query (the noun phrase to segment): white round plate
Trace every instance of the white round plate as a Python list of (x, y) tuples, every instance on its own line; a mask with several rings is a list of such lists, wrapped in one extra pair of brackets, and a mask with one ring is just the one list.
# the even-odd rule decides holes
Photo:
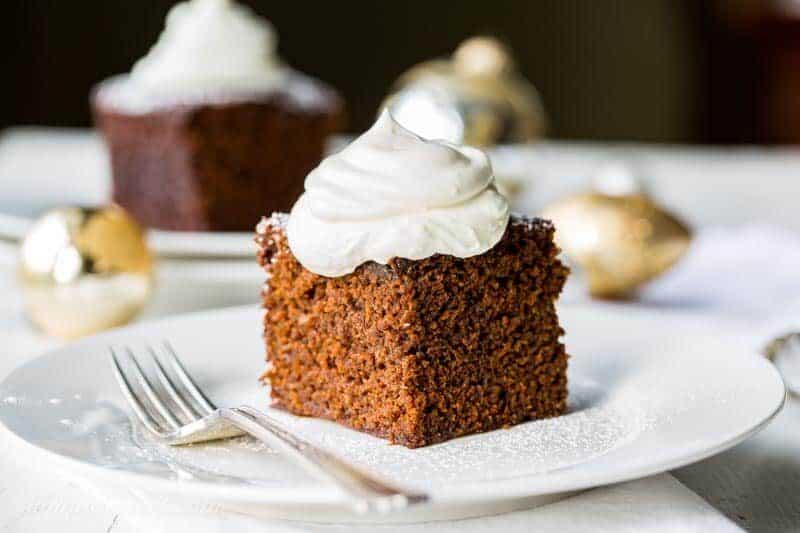
[[(569, 492), (655, 474), (697, 461), (730, 447), (761, 429), (782, 407), (785, 395), (783, 382), (770, 362), (737, 346), (694, 329), (676, 328), (663, 312), (633, 311), (623, 306), (582, 305), (561, 307), (569, 354), (570, 409), (566, 415), (412, 450), (328, 422), (269, 411), (300, 435), (398, 483), (431, 493), (432, 505), (401, 517), (406, 520), (473, 515), (529, 506), (560, 497)], [(346, 500), (336, 489), (308, 477), (284, 457), (247, 438), (174, 449), (156, 444), (128, 420), (129, 411), (110, 371), (107, 349), (110, 344), (141, 347), (143, 343), (169, 339), (202, 387), (218, 405), (250, 404), (268, 410), (268, 392), (256, 381), (264, 366), (259, 312), (254, 306), (199, 313), (116, 330), (55, 350), (17, 369), (0, 386), (0, 421), (42, 465), (74, 475), (107, 494), (115, 491), (167, 501), (214, 504), (237, 512), (312, 520), (341, 519), (347, 512)]]

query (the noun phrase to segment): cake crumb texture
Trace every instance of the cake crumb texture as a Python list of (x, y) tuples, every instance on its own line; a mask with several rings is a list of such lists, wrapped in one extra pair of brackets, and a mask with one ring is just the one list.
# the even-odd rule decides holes
[(395, 258), (386, 265), (371, 262), (360, 266), (353, 274), (329, 279), (306, 270), (292, 255), (285, 236), (286, 215), (277, 214), (262, 221), (257, 230), (258, 260), (268, 275), (264, 290), (264, 333), (269, 365), (266, 375), (274, 404), (295, 414), (325, 418), (412, 448), (428, 445), (459, 436), (510, 426), (528, 420), (555, 416), (565, 412), (567, 396), (567, 360), (554, 303), (562, 289), (569, 270), (558, 260), (551, 222), (514, 215), (501, 241), (487, 253), (465, 259), (440, 255), (416, 261)]

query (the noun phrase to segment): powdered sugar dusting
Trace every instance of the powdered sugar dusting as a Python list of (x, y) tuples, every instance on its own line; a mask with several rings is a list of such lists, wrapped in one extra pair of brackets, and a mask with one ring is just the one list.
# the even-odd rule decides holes
[[(560, 417), (524, 423), (513, 427), (453, 440), (440, 444), (412, 450), (320, 420), (294, 417), (283, 412), (270, 410), (269, 414), (287, 425), (294, 432), (352, 462), (407, 486), (428, 490), (447, 487), (456, 484), (505, 480), (548, 473), (587, 462), (610, 451), (634, 438), (644, 426), (646, 419), (633, 408), (625, 408), (606, 402), (600, 389), (591, 384), (571, 384), (570, 413)], [(140, 448), (152, 467), (159, 463), (165, 466), (172, 472), (220, 482), (268, 485), (284, 483), (292, 477), (293, 466), (267, 447), (248, 438), (241, 438), (222, 443), (211, 443), (181, 448), (175, 448), (153, 442), (143, 433), (136, 437)], [(253, 461), (262, 462), (274, 457), (267, 468), (253, 468)]]
[[(624, 411), (617, 405), (605, 404), (599, 397), (601, 392), (593, 387), (572, 384), (570, 412), (564, 416), (525, 423), (509, 428), (453, 440), (437, 445), (411, 450), (401, 446), (392, 446), (366, 435), (337, 431), (319, 432), (318, 425), (313, 436), (308, 432), (308, 437), (348, 459), (404, 484), (429, 489), (461, 483), (493, 481), (542, 474), (583, 463), (606, 453), (637, 435), (645, 420), (633, 409)], [(296, 428), (303, 433), (307, 431), (304, 424), (295, 422)]]
[(269, 227), (285, 229), (288, 224), (289, 213), (275, 212), (269, 217), (263, 217), (256, 228), (256, 233), (260, 235), (265, 235)]

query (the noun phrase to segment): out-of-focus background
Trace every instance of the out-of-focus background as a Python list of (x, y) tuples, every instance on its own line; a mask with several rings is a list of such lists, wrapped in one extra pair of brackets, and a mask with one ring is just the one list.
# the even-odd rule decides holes
[[(266, 0), (244, 1), (273, 22), (280, 35), (279, 51), (283, 58), (298, 69), (324, 79), (344, 93), (350, 113), (350, 131), (364, 130), (390, 84), (403, 70), (420, 61), (451, 52), (463, 39), (477, 33), (492, 33), (506, 40), (513, 48), (521, 70), (540, 90), (551, 121), (550, 136), (561, 139), (632, 140), (677, 143), (753, 143), (800, 142), (800, 1), (794, 0), (606, 0), (599, 2), (576, 0), (512, 0), (441, 2), (414, 0), (399, 2), (277, 2)], [(7, 0), (0, 21), (0, 44), (3, 48), (5, 80), (0, 86), (0, 127), (22, 124), (85, 126), (90, 123), (86, 93), (95, 82), (114, 73), (127, 72), (135, 60), (144, 55), (160, 33), (172, 0)]]
[[(647, 334), (619, 335), (619, 343), (659, 344), (661, 337), (690, 342), (687, 332), (699, 327), (754, 354), (777, 335), (800, 330), (800, 178), (800, 0), (404, 0), (399, 2), (238, 0), (272, 22), (279, 36), (278, 54), (291, 66), (331, 84), (343, 94), (348, 110), (348, 135), (365, 130), (400, 73), (423, 61), (451, 54), (466, 38), (481, 34), (495, 35), (510, 45), (520, 73), (538, 88), (550, 124), (545, 138), (486, 141), (495, 174), (515, 211), (554, 219), (562, 249), (575, 268), (560, 305), (585, 306), (602, 314), (611, 309), (652, 320)], [(0, 20), (2, 56), (0, 98), (0, 376), (63, 342), (64, 332), (84, 335), (129, 319), (148, 320), (184, 312), (259, 302), (264, 275), (254, 260), (252, 233), (139, 232), (130, 221), (112, 234), (137, 246), (123, 247), (112, 237), (80, 256), (88, 223), (71, 223), (78, 206), (106, 206), (87, 217), (111, 213), (112, 168), (104, 139), (90, 128), (89, 91), (100, 80), (126, 71), (155, 44), (169, 9), (180, 0), (4, 0)], [(708, 530), (710, 512), (702, 511), (690, 489), (747, 531), (798, 531), (800, 479), (800, 403), (790, 397), (785, 412), (760, 435), (725, 453), (673, 472), (682, 485), (668, 476), (653, 480), (647, 496), (675, 491), (691, 498), (691, 516), (681, 516), (681, 499), (658, 500), (674, 517), (658, 529)], [(54, 479), (55, 466), (41, 465), (42, 475), (32, 475), (32, 461), (15, 452), (0, 460), (0, 524), (25, 531), (127, 531), (125, 522), (141, 515), (103, 491), (77, 491), (87, 484)], [(652, 509), (651, 503), (637, 503), (638, 489), (615, 488), (627, 500), (617, 517), (628, 526), (632, 508)], [(40, 257), (67, 260), (41, 275)], [(104, 253), (113, 253), (112, 270), (96, 272)], [(154, 195), (170, 190), (170, 175), (152, 186)], [(800, 368), (800, 350), (785, 356), (791, 370)], [(694, 397), (682, 384), (675, 396), (688, 403)], [(501, 131), (517, 116), (497, 113)], [(568, 327), (567, 341), (586, 332)], [(601, 508), (607, 525), (615, 506)], [(565, 515), (586, 510), (564, 504)], [(129, 250), (119, 267), (117, 249)], [(785, 375), (800, 384), (800, 371)], [(337, 136), (331, 150), (348, 138)], [(575, 359), (595, 354), (570, 352)], [(594, 299), (620, 297), (616, 303)]]

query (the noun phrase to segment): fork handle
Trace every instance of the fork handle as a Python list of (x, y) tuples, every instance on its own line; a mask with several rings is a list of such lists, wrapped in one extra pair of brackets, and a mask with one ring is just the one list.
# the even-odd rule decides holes
[(293, 434), (274, 419), (262, 412), (249, 406), (219, 409), (220, 416), (257, 439), (290, 455), (311, 474), (331, 481), (352, 498), (354, 510), (361, 513), (370, 511), (385, 512), (404, 508), (427, 501), (428, 495), (421, 493), (410, 492), (391, 485), (360, 469), (351, 465), (328, 452)]

